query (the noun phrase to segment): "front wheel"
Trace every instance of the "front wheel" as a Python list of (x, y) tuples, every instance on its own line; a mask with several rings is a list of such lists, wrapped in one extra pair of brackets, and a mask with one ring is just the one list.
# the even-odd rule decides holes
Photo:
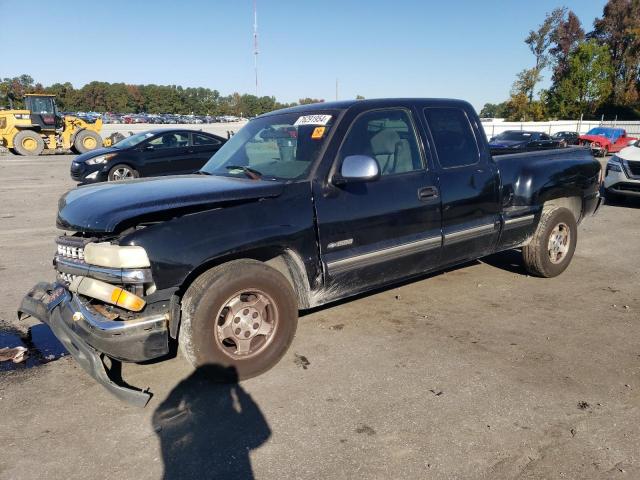
[(556, 207), (543, 212), (540, 221), (532, 239), (522, 250), (525, 267), (530, 274), (541, 277), (554, 277), (560, 274), (569, 266), (577, 244), (577, 225), (575, 217), (571, 211), (562, 207)]
[(179, 343), (182, 356), (195, 368), (214, 364), (235, 369), (235, 374), (228, 378), (211, 378), (215, 381), (230, 381), (254, 377), (272, 368), (283, 356), (292, 342), (297, 328), (298, 312), (297, 298), (290, 283), (281, 273), (261, 262), (250, 260), (235, 260), (213, 268), (204, 273), (193, 282), (184, 295), (182, 303), (182, 317), (179, 335)]
[(139, 173), (136, 170), (129, 166), (124, 164), (119, 164), (111, 168), (108, 174), (108, 181), (115, 181), (133, 179), (139, 177)]
[(45, 147), (44, 141), (38, 133), (30, 130), (22, 130), (15, 135), (14, 140), (14, 150), (20, 155), (40, 155), (43, 151)]
[(82, 154), (101, 147), (102, 145), (102, 139), (99, 134), (93, 131), (87, 130), (82, 130), (75, 135), (73, 145), (73, 149), (79, 153)]

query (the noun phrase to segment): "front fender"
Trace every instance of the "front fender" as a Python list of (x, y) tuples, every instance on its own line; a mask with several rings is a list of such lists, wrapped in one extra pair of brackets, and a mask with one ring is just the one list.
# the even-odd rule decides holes
[(184, 215), (137, 229), (119, 239), (121, 245), (138, 245), (144, 247), (151, 261), (152, 274), (158, 290), (182, 287), (203, 270), (231, 258), (251, 257), (257, 252), (282, 252), (290, 250), (296, 253), (304, 264), (309, 285), (313, 284), (318, 273), (319, 267), (313, 209), (309, 184), (289, 184), (281, 196), (242, 203)]

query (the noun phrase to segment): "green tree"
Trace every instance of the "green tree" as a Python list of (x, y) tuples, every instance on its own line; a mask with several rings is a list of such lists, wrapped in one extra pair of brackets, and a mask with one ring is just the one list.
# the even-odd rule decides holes
[(305, 98), (299, 99), (298, 104), (303, 105), (317, 103), (323, 103), (324, 101), (324, 99), (316, 99), (307, 97)]
[(23, 108), (24, 104), (23, 100), (24, 94), (34, 92), (34, 81), (31, 76), (24, 74), (17, 77), (8, 78), (10, 77), (3, 78), (0, 84), (0, 98), (3, 103), (13, 104), (14, 108)]
[(555, 32), (566, 12), (566, 8), (558, 8), (547, 14), (542, 24), (535, 31), (531, 30), (525, 41), (535, 58), (535, 65), (532, 69), (524, 70), (519, 74), (521, 82), (527, 81), (521, 85), (526, 86), (524, 93), (528, 96), (529, 102), (533, 101), (535, 87), (542, 79), (542, 72), (548, 65), (550, 60), (549, 55), (549, 50), (552, 44)]
[(508, 116), (507, 103), (509, 102), (503, 102), (498, 104), (486, 103), (483, 107), (480, 112), (480, 117), (485, 118), (504, 118)]
[(582, 27), (579, 19), (574, 12), (569, 10), (558, 22), (554, 30), (551, 35), (552, 45), (549, 50), (550, 55), (553, 63), (553, 79), (554, 83), (560, 81), (566, 73), (568, 66), (568, 58), (571, 51), (577, 47), (579, 43), (583, 41), (585, 37), (585, 33)]
[(601, 45), (595, 40), (589, 40), (578, 45), (569, 55), (566, 76), (556, 85), (555, 96), (556, 110), (559, 116), (566, 118), (578, 118), (581, 114), (592, 115), (598, 107), (610, 95), (612, 86), (611, 77), (614, 72), (612, 67), (610, 54), (606, 45)]
[(613, 71), (610, 77), (611, 86), (609, 99), (611, 103), (619, 105), (629, 105), (639, 101), (640, 49), (640, 0), (609, 0), (603, 10), (603, 17), (594, 21), (594, 29), (591, 36), (607, 46), (610, 54), (611, 64)]

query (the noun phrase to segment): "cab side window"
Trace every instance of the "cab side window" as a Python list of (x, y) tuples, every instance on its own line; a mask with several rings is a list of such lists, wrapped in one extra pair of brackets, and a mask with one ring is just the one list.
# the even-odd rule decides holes
[(153, 146), (156, 148), (171, 148), (188, 147), (189, 141), (188, 134), (184, 133), (166, 133), (148, 142), (148, 144)]
[(193, 145), (196, 146), (217, 145), (222, 143), (214, 138), (199, 134), (193, 134)]
[(463, 110), (456, 108), (425, 108), (424, 115), (434, 140), (435, 147), (440, 165), (444, 168), (452, 168), (473, 165), (479, 163), (480, 155), (476, 139), (466, 114)]
[(364, 113), (355, 119), (342, 145), (339, 156), (340, 160), (351, 155), (367, 155), (377, 160), (382, 176), (403, 173), (422, 169), (423, 166), (412, 121), (407, 112), (401, 109), (392, 110), (377, 110)]

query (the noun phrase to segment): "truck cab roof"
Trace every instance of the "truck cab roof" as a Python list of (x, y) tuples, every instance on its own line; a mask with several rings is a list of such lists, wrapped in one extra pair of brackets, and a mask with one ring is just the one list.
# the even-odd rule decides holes
[(333, 110), (347, 110), (356, 106), (365, 109), (371, 109), (395, 107), (395, 106), (411, 104), (419, 106), (430, 106), (468, 108), (473, 108), (468, 102), (462, 100), (437, 98), (381, 98), (379, 99), (347, 100), (299, 105), (270, 112), (261, 116), (267, 116), (285, 113), (307, 112)]

